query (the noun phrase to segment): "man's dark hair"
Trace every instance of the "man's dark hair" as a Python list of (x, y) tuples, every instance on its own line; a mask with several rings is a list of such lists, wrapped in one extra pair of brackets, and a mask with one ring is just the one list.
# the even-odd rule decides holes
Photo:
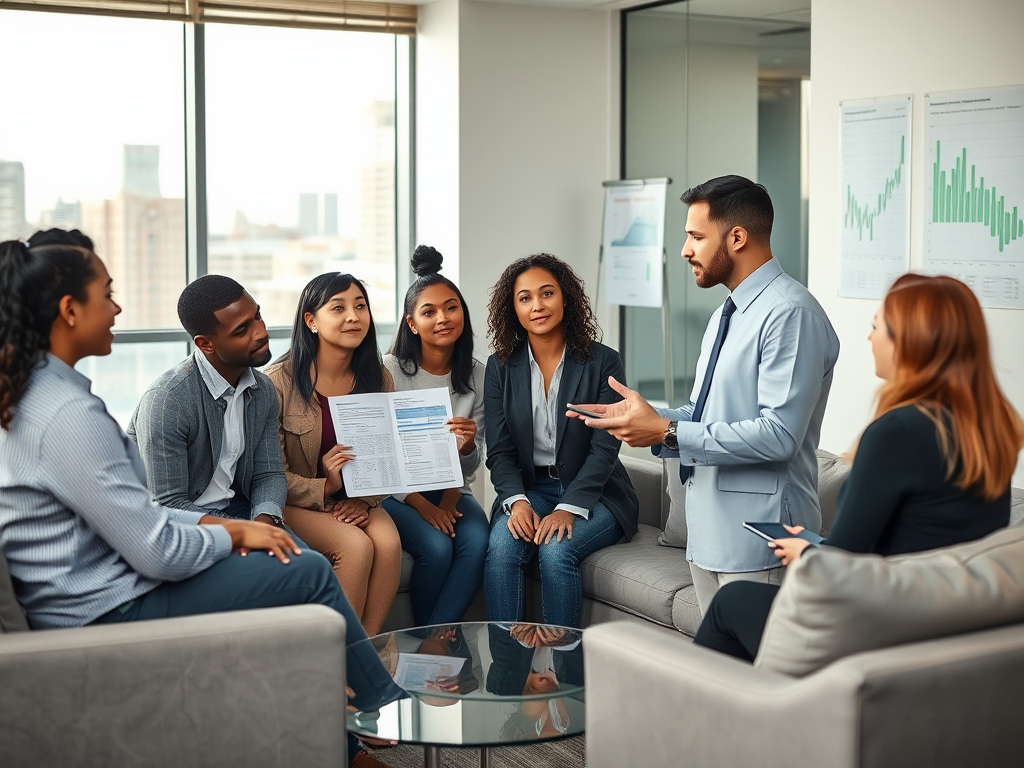
[(710, 220), (727, 229), (737, 226), (743, 227), (753, 241), (767, 245), (770, 241), (774, 212), (770, 196), (764, 186), (737, 175), (729, 175), (712, 179), (689, 189), (681, 195), (681, 202), (688, 204), (708, 203)]
[(219, 323), (214, 313), (239, 300), (245, 292), (243, 287), (237, 282), (229, 277), (218, 275), (207, 275), (198, 279), (186, 286), (177, 303), (177, 311), (180, 322), (191, 337), (213, 335)]

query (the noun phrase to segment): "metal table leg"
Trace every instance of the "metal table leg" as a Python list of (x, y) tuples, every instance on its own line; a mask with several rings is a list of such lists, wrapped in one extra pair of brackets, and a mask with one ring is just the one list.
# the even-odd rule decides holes
[(491, 755), (489, 747), (480, 747), (480, 768), (491, 768), (492, 765), (491, 760)]
[(436, 746), (424, 746), (424, 752), (425, 768), (441, 768), (440, 753), (440, 748)]

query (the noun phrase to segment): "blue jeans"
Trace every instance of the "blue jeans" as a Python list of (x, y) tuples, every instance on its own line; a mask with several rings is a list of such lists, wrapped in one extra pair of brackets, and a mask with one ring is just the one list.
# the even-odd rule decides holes
[[(488, 538), (488, 523), (485, 513), (472, 495), (463, 494), (455, 507), (462, 515), (455, 524), (455, 539), (434, 528), (411, 506), (389, 496), (382, 504), (392, 518), (400, 534), (403, 549), (412, 554), (415, 560), (410, 588), (410, 595), (416, 625), (427, 625), (459, 622), (481, 586)], [(440, 502), (443, 491), (423, 492), (427, 501), (436, 504)]]
[(244, 557), (234, 552), (198, 574), (179, 582), (163, 582), (151, 591), (99, 617), (94, 623), (114, 623), (303, 604), (319, 604), (333, 608), (344, 616), (346, 623), (346, 682), (356, 692), (352, 702), (358, 709), (374, 709), (382, 703), (406, 697), (394, 683), (370, 643), (352, 645), (368, 638), (344, 594), (331, 566), (325, 556), (305, 549), (300, 556), (291, 556), (288, 565), (261, 552)]
[[(536, 552), (540, 568), (543, 618), (546, 623), (573, 627), (579, 625), (582, 594), (580, 563), (589, 555), (620, 540), (624, 534), (621, 527), (608, 508), (600, 501), (592, 511), (588, 520), (575, 516), (571, 540), (564, 536), (560, 543), (553, 537), (549, 543), (539, 545), (515, 539), (507, 527), (508, 515), (499, 510), (492, 521), (485, 568), (484, 585), (490, 621), (515, 622), (523, 619), (525, 577), (524, 568)], [(559, 481), (546, 478), (538, 478), (533, 489), (526, 494), (533, 509), (541, 519), (549, 515), (560, 500), (563, 489)]]

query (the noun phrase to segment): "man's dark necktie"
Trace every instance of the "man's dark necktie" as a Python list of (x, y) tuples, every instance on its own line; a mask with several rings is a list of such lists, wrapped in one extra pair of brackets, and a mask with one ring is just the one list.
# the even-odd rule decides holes
[[(728, 331), (731, 317), (735, 311), (736, 307), (731, 297), (728, 297), (723, 306), (718, 332), (709, 359), (702, 384), (697, 398), (691, 418), (691, 422), (700, 422), (702, 417), (717, 362), (719, 358), (720, 352)], [(681, 464), (679, 470), (681, 483), (685, 486), (693, 470), (693, 466)]]

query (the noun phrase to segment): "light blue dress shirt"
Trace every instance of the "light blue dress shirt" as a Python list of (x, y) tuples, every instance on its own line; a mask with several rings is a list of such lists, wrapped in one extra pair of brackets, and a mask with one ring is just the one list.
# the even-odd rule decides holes
[[(816, 533), (822, 524), (817, 492), (816, 448), (840, 343), (823, 309), (806, 288), (785, 273), (774, 257), (747, 277), (730, 295), (736, 305), (714, 374), (701, 422), (690, 420), (719, 327), (721, 307), (713, 315), (704, 334), (690, 404), (679, 409), (659, 409), (660, 416), (677, 421), (680, 463), (695, 467), (686, 487), (687, 558), (706, 571), (743, 572), (779, 567), (780, 563), (763, 540), (741, 527), (746, 520), (802, 525)], [(659, 455), (665, 458), (677, 455), (662, 446)]]
[(232, 553), (230, 534), (220, 525), (197, 526), (204, 513), (160, 507), (151, 500), (139, 451), (109, 414), (101, 400), (90, 392), (91, 381), (56, 357), (49, 355), (32, 373), (27, 390), (16, 407), (10, 430), (0, 430), (0, 541), (20, 603), (33, 629), (81, 626), (167, 581), (179, 581), (194, 575)]
[(223, 398), (226, 404), (223, 417), (224, 423), (219, 459), (209, 485), (202, 495), (194, 502), (195, 506), (219, 510), (225, 510), (236, 493), (232, 487), (238, 463), (245, 449), (245, 391), (256, 383), (252, 368), (245, 368), (236, 387), (232, 387), (213, 366), (201, 351), (196, 350), (193, 354), (201, 378), (215, 401)]

